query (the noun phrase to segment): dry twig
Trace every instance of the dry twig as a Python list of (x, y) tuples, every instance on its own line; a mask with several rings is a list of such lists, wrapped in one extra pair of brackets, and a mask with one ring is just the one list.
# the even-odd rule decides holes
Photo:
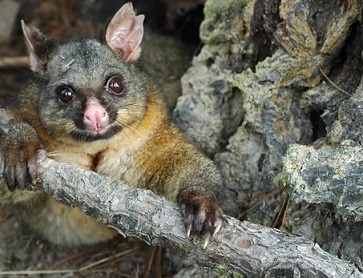
[(0, 69), (6, 68), (23, 67), (27, 67), (29, 64), (29, 57), (27, 56), (19, 56), (15, 57), (4, 57), (0, 58)]

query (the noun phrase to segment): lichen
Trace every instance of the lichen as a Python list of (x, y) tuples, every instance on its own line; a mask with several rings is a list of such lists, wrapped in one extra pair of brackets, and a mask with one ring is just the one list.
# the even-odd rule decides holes
[(225, 1), (206, 1), (204, 11), (205, 19), (202, 23), (200, 29), (200, 37), (204, 44), (211, 44), (224, 43), (232, 39), (231, 35), (233, 32), (240, 33), (242, 32), (243, 27), (241, 18), (234, 14), (242, 14), (242, 10), (248, 1), (246, 0), (227, 0)]

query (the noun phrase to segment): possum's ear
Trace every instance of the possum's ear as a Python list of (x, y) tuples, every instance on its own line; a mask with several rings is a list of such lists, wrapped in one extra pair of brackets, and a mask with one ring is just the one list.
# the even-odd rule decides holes
[(139, 46), (142, 40), (143, 34), (143, 23), (145, 16), (141, 15), (136, 16), (133, 7), (132, 3), (129, 2), (123, 5), (120, 9), (114, 16), (108, 25), (106, 30), (105, 39), (107, 45), (116, 53), (123, 53), (123, 57), (125, 61), (134, 61), (138, 59), (140, 55), (141, 48)]
[(55, 40), (48, 38), (36, 28), (32, 26), (27, 26), (22, 19), (21, 23), (23, 32), (25, 37), (25, 41), (28, 51), (30, 60), (29, 64), (32, 71), (41, 74), (45, 71), (47, 63), (49, 59), (49, 56), (54, 49), (57, 44)]

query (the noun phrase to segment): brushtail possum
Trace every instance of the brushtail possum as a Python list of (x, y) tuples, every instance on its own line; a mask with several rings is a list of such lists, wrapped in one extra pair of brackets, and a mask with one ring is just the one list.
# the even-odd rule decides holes
[(222, 183), (220, 175), (211, 161), (200, 153), (168, 119), (167, 110), (160, 93), (152, 80), (142, 70), (137, 61), (140, 51), (139, 45), (143, 36), (143, 15), (135, 15), (132, 4), (127, 2), (115, 15), (108, 25), (102, 40), (92, 39), (80, 39), (63, 44), (42, 34), (38, 29), (22, 24), (23, 31), (30, 58), (30, 66), (35, 78), (19, 93), (18, 101), (5, 109), (15, 120), (8, 133), (0, 135), (0, 173), (6, 182), (0, 183), (0, 203), (19, 213), (26, 222), (51, 242), (73, 246), (92, 244), (110, 239), (116, 235), (116, 231), (83, 214), (79, 209), (64, 206), (45, 193), (24, 190), (37, 180), (37, 159), (46, 154), (58, 161), (70, 163), (112, 178), (122, 180), (133, 186), (148, 189), (178, 203), (184, 217), (187, 234), (199, 234), (204, 241), (204, 247), (223, 222), (217, 196)]

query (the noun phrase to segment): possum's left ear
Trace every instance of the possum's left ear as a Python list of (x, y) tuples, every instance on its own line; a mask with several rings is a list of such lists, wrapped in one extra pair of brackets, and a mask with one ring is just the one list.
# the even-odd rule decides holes
[(136, 16), (133, 7), (132, 3), (129, 2), (123, 5), (120, 9), (114, 16), (108, 25), (106, 30), (105, 39), (107, 45), (116, 53), (123, 53), (123, 57), (126, 62), (138, 60), (141, 50), (139, 46), (142, 40), (143, 34), (143, 23), (145, 16), (141, 15)]
[(32, 26), (27, 26), (22, 19), (21, 23), (26, 45), (28, 50), (30, 63), (29, 61), (31, 70), (39, 74), (43, 74), (46, 68), (46, 66), (50, 56), (57, 44), (57, 40), (48, 38), (36, 28)]

